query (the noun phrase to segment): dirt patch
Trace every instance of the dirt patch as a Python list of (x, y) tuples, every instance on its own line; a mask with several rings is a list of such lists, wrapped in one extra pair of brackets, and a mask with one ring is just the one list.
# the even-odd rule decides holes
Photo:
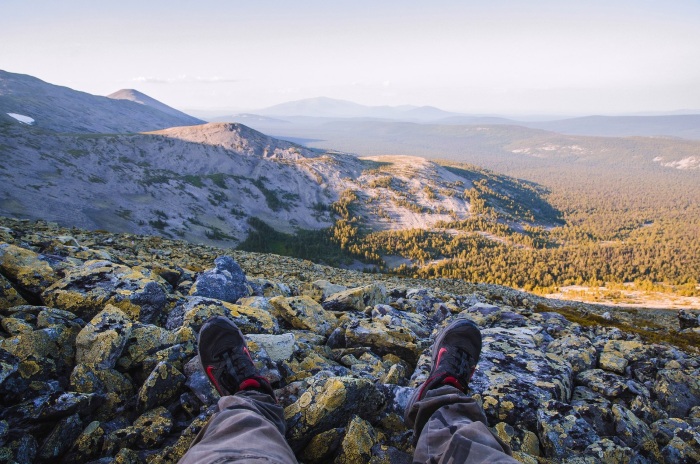
[(542, 297), (590, 303), (599, 303), (611, 306), (634, 308), (680, 309), (700, 309), (700, 297), (690, 297), (661, 292), (653, 292), (629, 289), (610, 289), (606, 287), (567, 286), (560, 288), (559, 292), (543, 295)]

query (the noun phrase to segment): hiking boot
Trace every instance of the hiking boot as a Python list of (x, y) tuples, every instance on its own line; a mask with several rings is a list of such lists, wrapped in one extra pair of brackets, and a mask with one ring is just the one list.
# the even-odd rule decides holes
[(198, 349), (201, 365), (212, 384), (221, 396), (232, 395), (242, 390), (258, 390), (275, 398), (273, 389), (267, 379), (260, 375), (251, 358), (244, 336), (235, 324), (225, 316), (217, 316), (209, 319), (201, 328), (198, 338)]
[(432, 350), (433, 365), (429, 377), (420, 387), (415, 390), (406, 407), (406, 418), (414, 403), (423, 399), (427, 391), (436, 388), (446, 385), (451, 385), (464, 392), (465, 392), (478, 362), (482, 346), (482, 340), (480, 331), (474, 322), (460, 317), (442, 330), (435, 340)]

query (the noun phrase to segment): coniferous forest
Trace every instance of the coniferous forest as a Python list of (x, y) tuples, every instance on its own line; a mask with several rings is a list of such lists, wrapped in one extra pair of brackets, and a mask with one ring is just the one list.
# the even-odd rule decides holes
[[(363, 201), (362, 192), (345, 192), (333, 206), (335, 225), (324, 231), (301, 231), (294, 236), (274, 232), (259, 221), (252, 224), (255, 231), (239, 248), (291, 255), (332, 264), (347, 264), (355, 260), (365, 263), (365, 269), (426, 278), (444, 277), (499, 284), (539, 292), (549, 292), (566, 285), (600, 286), (609, 283), (635, 282), (637, 288), (650, 290), (662, 284), (678, 295), (699, 296), (700, 262), (700, 184), (697, 172), (666, 168), (648, 163), (607, 157), (603, 160), (574, 161), (565, 169), (561, 162), (503, 163), (494, 162), (493, 166), (514, 177), (501, 176), (483, 168), (446, 161), (441, 162), (472, 185), (463, 193), (472, 205), (472, 216), (466, 220), (439, 223), (434, 229), (369, 232), (357, 208)], [(519, 185), (518, 195), (509, 199), (500, 193), (504, 182)], [(402, 264), (389, 268), (385, 263), (385, 257), (401, 258)], [(513, 218), (523, 221), (548, 225), (516, 226)]]

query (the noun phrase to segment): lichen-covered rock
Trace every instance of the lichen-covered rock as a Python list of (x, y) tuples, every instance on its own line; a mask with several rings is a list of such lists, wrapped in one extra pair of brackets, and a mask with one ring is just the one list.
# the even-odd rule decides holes
[[(184, 365), (190, 358), (196, 354), (196, 346), (194, 340), (188, 340), (162, 349), (146, 357), (142, 363), (142, 369), (146, 372), (150, 372), (158, 364), (165, 361), (171, 364), (178, 370), (182, 370)], [(183, 333), (182, 330), (177, 332)]]
[(102, 446), (106, 432), (99, 421), (93, 421), (88, 424), (81, 432), (72, 444), (69, 454), (66, 458), (66, 462), (87, 462), (98, 456), (101, 452)]
[(34, 424), (52, 420), (56, 421), (60, 419), (74, 414), (87, 415), (93, 412), (102, 402), (102, 396), (95, 394), (84, 394), (72, 392), (55, 392), (50, 394), (36, 397), (22, 403), (0, 410), (0, 420), (6, 420), (12, 428), (24, 429)]
[(608, 340), (603, 347), (603, 353), (610, 353), (614, 355), (625, 359), (631, 363), (650, 358), (653, 356), (654, 348), (639, 341), (631, 340)]
[(588, 337), (571, 334), (554, 340), (547, 347), (547, 352), (555, 354), (568, 361), (572, 368), (574, 374), (594, 368), (596, 364), (597, 356), (595, 348)]
[(381, 377), (386, 370), (386, 368), (380, 357), (370, 352), (364, 352), (359, 357), (359, 358), (352, 354), (346, 354), (340, 360), (342, 364), (350, 368), (351, 372), (359, 377), (374, 379)]
[(490, 328), (482, 331), (483, 345), (481, 357), (475, 373), (470, 383), (470, 389), (479, 395), (482, 400), (485, 413), (490, 423), (506, 422), (515, 426), (523, 426), (527, 429), (534, 430), (537, 419), (536, 412), (540, 404), (548, 400), (569, 401), (572, 389), (572, 368), (565, 360), (551, 353), (545, 353), (538, 348), (534, 336), (534, 330), (529, 328)]
[[(268, 297), (258, 296), (253, 296), (249, 297), (241, 298), (235, 303), (238, 305), (251, 307), (263, 310), (267, 312), (272, 312), (274, 308), (270, 303)], [(287, 296), (285, 295), (273, 295), (276, 296)]]
[(134, 450), (127, 448), (121, 448), (116, 454), (113, 461), (113, 464), (140, 464), (141, 460), (139, 457), (138, 453)]
[(636, 452), (644, 456), (652, 462), (661, 462), (662, 458), (649, 426), (643, 422), (631, 411), (615, 403), (612, 407), (616, 435), (628, 446)]
[(539, 440), (536, 434), (532, 431), (520, 428), (515, 428), (504, 422), (500, 422), (493, 427), (492, 429), (500, 439), (510, 446), (511, 450), (515, 452), (519, 452), (531, 456), (541, 456)]
[(629, 395), (630, 391), (628, 383), (624, 377), (599, 369), (592, 369), (578, 373), (577, 382), (602, 395), (608, 398), (617, 398), (625, 395)]
[(173, 424), (173, 419), (168, 409), (162, 407), (158, 407), (143, 414), (134, 421), (133, 425), (116, 431), (110, 434), (111, 441), (110, 445), (115, 445), (119, 448), (128, 448), (135, 447), (141, 449), (145, 449), (154, 447), (163, 442), (172, 428)]
[(294, 353), (295, 341), (294, 335), (290, 333), (278, 335), (260, 334), (251, 334), (247, 336), (247, 340), (256, 344), (264, 348), (271, 360), (277, 362), (288, 361)]
[(603, 352), (600, 356), (599, 360), (599, 364), (600, 368), (606, 370), (619, 374), (624, 374), (626, 368), (628, 364), (628, 360), (611, 353), (607, 352)]
[(101, 369), (109, 369), (114, 368), (131, 334), (132, 324), (130, 319), (117, 307), (107, 305), (104, 310), (97, 314), (79, 333), (76, 339), (76, 363), (92, 364)]
[(309, 387), (296, 402), (285, 408), (285, 416), (288, 428), (287, 435), (292, 449), (298, 450), (304, 447), (312, 436), (330, 429), (345, 425), (352, 416), (356, 415), (362, 418), (371, 419), (384, 407), (384, 398), (371, 380), (346, 377), (330, 377), (312, 382)]
[(9, 429), (9, 425), (7, 421), (5, 420), (0, 420), (0, 447), (4, 446), (5, 445)]
[(368, 462), (370, 464), (411, 464), (413, 461), (412, 453), (410, 454), (401, 450), (396, 448), (396, 447), (378, 443), (371, 448), (371, 456), (372, 456)]
[(696, 311), (680, 309), (678, 313), (678, 317), (679, 325), (681, 330), (692, 329), (700, 327), (700, 311)]
[(376, 305), (372, 310), (371, 315), (372, 321), (382, 323), (386, 328), (403, 329), (408, 329), (415, 334), (417, 338), (426, 338), (432, 333), (432, 327), (425, 315), (406, 311), (400, 311), (388, 305)]
[(345, 336), (345, 343), (347, 347), (369, 347), (374, 350), (377, 354), (383, 355), (388, 354), (395, 354), (405, 359), (411, 364), (415, 363), (423, 349), (423, 344), (417, 338), (415, 334), (408, 328), (392, 326), (388, 327), (381, 322), (370, 322), (360, 319), (356, 319), (346, 325)]
[(152, 464), (162, 464), (177, 463), (190, 447), (194, 439), (200, 431), (208, 422), (214, 411), (211, 409), (206, 412), (199, 415), (182, 431), (180, 436), (174, 444), (163, 449), (159, 455), (154, 456), (150, 462)]
[(0, 243), (0, 273), (22, 288), (25, 291), (36, 296), (40, 295), (42, 291), (58, 279), (57, 273), (53, 266), (63, 268), (55, 260), (27, 249), (5, 243)]
[(243, 333), (265, 333), (270, 334), (279, 333), (279, 326), (277, 321), (269, 312), (255, 307), (238, 305), (219, 300), (199, 297), (188, 297), (184, 307), (185, 311), (183, 321), (183, 326), (189, 327), (197, 334), (202, 325), (210, 318), (216, 316), (224, 316), (229, 318), (240, 328)]
[(381, 375), (379, 381), (384, 384), (406, 385), (408, 369), (406, 364), (400, 363), (392, 364), (386, 372), (386, 373)]
[(324, 301), (332, 295), (347, 290), (344, 286), (335, 284), (326, 280), (317, 280), (302, 286), (302, 293), (310, 297), (319, 302)]
[(659, 402), (668, 413), (670, 417), (686, 417), (692, 407), (700, 405), (700, 369), (689, 370), (677, 369), (663, 369), (658, 372), (657, 379), (653, 387), (653, 391)]
[[(32, 382), (44, 382), (66, 379), (75, 361), (75, 341), (80, 327), (72, 326), (61, 326), (58, 325), (22, 333), (0, 340), (0, 348), (18, 360), (12, 369), (5, 368), (1, 370), (6, 373), (7, 377), (2, 383), (2, 388), (8, 397), (14, 397), (21, 401), (29, 397), (32, 393), (37, 394), (39, 385), (35, 383), (32, 391), (29, 387)], [(48, 385), (43, 389), (44, 393), (54, 390)], [(15, 368), (16, 372), (8, 373)]]
[(213, 405), (218, 401), (219, 395), (214, 388), (206, 375), (202, 369), (199, 356), (196, 356), (186, 363), (184, 367), (183, 372), (186, 377), (186, 385), (189, 389), (198, 399), (203, 405)]
[(582, 456), (583, 461), (579, 461), (576, 457), (569, 457), (563, 462), (574, 464), (574, 463), (583, 462), (594, 464), (600, 463), (611, 464), (643, 463), (644, 459), (628, 447), (622, 446), (607, 438), (602, 438), (601, 440), (591, 444), (583, 451)]
[(36, 439), (30, 434), (25, 433), (18, 438), (8, 443), (6, 447), (0, 448), (0, 458), (3, 462), (23, 464), (24, 463), (34, 463), (38, 449), (38, 444)]
[(3, 385), (5, 381), (11, 378), (18, 371), (19, 365), (19, 359), (8, 352), (7, 350), (0, 348), (0, 391), (4, 391)]
[[(668, 444), (675, 435), (677, 430), (687, 430), (693, 427), (685, 420), (677, 418), (668, 418), (659, 420), (651, 424), (650, 428), (656, 442), (661, 446)], [(700, 427), (700, 421), (695, 425)]]
[(377, 284), (369, 285), (369, 286), (354, 288), (333, 294), (323, 301), (323, 308), (329, 311), (364, 311), (369, 307), (373, 307), (378, 304), (382, 304), (386, 303), (386, 289), (383, 285)]
[(654, 367), (652, 361), (656, 356), (656, 351), (654, 347), (645, 344), (639, 341), (631, 340), (610, 340), (606, 342), (600, 355), (600, 368), (620, 374), (626, 374), (628, 371), (640, 380), (652, 373)]
[(178, 392), (184, 384), (186, 379), (185, 376), (168, 362), (160, 362), (153, 370), (141, 387), (138, 393), (137, 398), (138, 407), (142, 412), (167, 403), (178, 397)]
[(12, 316), (14, 317), (0, 317), (0, 327), (6, 331), (10, 336), (22, 334), (31, 332), (35, 329), (35, 325), (27, 321), (22, 318)]
[(342, 441), (339, 455), (335, 459), (334, 463), (339, 464), (363, 464), (369, 462), (372, 455), (372, 448), (376, 443), (377, 439), (377, 435), (374, 429), (369, 422), (354, 415), (349, 424), (345, 436)]
[[(247, 279), (248, 285), (253, 288), (253, 293), (266, 298), (270, 298), (278, 296), (288, 297), (293, 295), (293, 291), (286, 283), (260, 278)], [(244, 304), (238, 299), (239, 304)]]
[(116, 264), (106, 261), (88, 261), (84, 265), (71, 269), (65, 277), (46, 289), (41, 295), (45, 304), (69, 311), (85, 319), (90, 319), (107, 304), (111, 304), (119, 308), (134, 321), (151, 322), (159, 316), (166, 306), (167, 301), (164, 284), (151, 280), (138, 271), (123, 265)]
[(38, 457), (42, 460), (46, 461), (60, 457), (67, 452), (73, 443), (80, 435), (83, 428), (83, 424), (78, 414), (74, 414), (60, 420), (56, 425), (46, 439), (39, 450)]
[(323, 464), (331, 461), (340, 446), (344, 436), (345, 428), (334, 428), (318, 434), (313, 437), (309, 442), (304, 451), (300, 453), (303, 462), (311, 464)]
[(70, 386), (73, 391), (80, 393), (95, 393), (100, 395), (104, 400), (103, 404), (94, 412), (94, 418), (98, 420), (107, 420), (117, 411), (125, 407), (134, 395), (134, 387), (131, 380), (120, 372), (113, 369), (101, 369), (93, 365), (81, 364), (77, 364), (73, 370), (70, 377)]
[(71, 312), (53, 308), (39, 306), (37, 307), (31, 307), (38, 312), (36, 322), (36, 326), (38, 329), (47, 328), (54, 326), (62, 326), (80, 329), (86, 323)]
[[(271, 384), (275, 385), (282, 380), (283, 376), (278, 367), (278, 363), (271, 358), (265, 348), (253, 340), (248, 340), (248, 347), (254, 364), (260, 375), (266, 378)], [(288, 358), (279, 362), (284, 366), (283, 362), (288, 360)]]
[(551, 400), (543, 403), (537, 413), (537, 426), (545, 457), (562, 460), (573, 453), (580, 454), (590, 445), (600, 441), (600, 438), (593, 429), (576, 411), (572, 406), (555, 400)]
[(579, 386), (575, 388), (570, 403), (582, 418), (588, 422), (600, 436), (611, 436), (615, 434), (613, 417), (611, 409), (612, 403), (608, 399), (584, 386)]
[(270, 303), (273, 307), (273, 314), (277, 317), (282, 319), (295, 329), (309, 330), (328, 337), (337, 324), (337, 318), (332, 314), (327, 312), (319, 303), (307, 296), (299, 296), (297, 297), (276, 297), (271, 299)]
[(16, 306), (23, 305), (27, 303), (25, 299), (21, 296), (8, 280), (0, 273), (0, 310)]
[[(144, 324), (134, 323), (131, 328), (131, 332), (125, 348), (122, 353), (121, 357), (118, 361), (118, 367), (125, 370), (133, 369), (137, 365), (141, 364), (147, 357), (163, 349), (176, 344), (180, 342), (179, 331), (170, 331), (151, 324)], [(186, 333), (193, 334), (192, 329), (185, 327)]]
[(674, 437), (670, 440), (668, 444), (662, 448), (661, 453), (663, 460), (666, 464), (679, 464), (696, 463), (700, 462), (700, 432), (696, 430), (679, 430)]
[(196, 280), (190, 291), (190, 295), (220, 300), (232, 303), (249, 294), (246, 277), (243, 271), (231, 256), (220, 256), (214, 262), (215, 268), (206, 271), (199, 275)]
[(285, 377), (285, 381), (289, 383), (315, 376), (318, 374), (325, 373), (331, 376), (345, 376), (350, 375), (351, 371), (342, 365), (326, 356), (313, 349), (307, 349), (295, 354), (291, 361), (282, 363), (289, 374)]

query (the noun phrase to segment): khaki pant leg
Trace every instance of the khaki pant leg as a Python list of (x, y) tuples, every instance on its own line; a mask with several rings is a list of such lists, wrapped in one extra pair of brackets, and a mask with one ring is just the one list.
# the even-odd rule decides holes
[(297, 461), (284, 436), (286, 427), (283, 409), (268, 395), (252, 390), (246, 390), (231, 396), (222, 397), (218, 403), (218, 411), (199, 434), (188, 451), (179, 462), (179, 464), (195, 464), (237, 462), (288, 464), (296, 464)]
[(414, 422), (414, 434), (418, 437), (414, 454), (414, 463), (460, 464), (467, 463), (519, 463), (512, 456), (511, 449), (489, 430), (484, 412), (475, 400), (452, 386), (445, 386), (428, 391), (423, 399), (415, 403), (409, 413)]

